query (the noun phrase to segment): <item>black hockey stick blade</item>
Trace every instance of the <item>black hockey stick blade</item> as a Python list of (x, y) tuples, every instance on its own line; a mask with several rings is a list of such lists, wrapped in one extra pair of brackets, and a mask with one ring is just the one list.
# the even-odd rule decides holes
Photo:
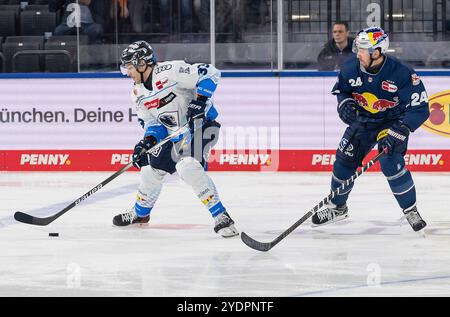
[(102, 183), (98, 185), (93, 189), (60, 211), (50, 216), (42, 218), (30, 215), (19, 211), (14, 214), (14, 217), (17, 221), (28, 224), (41, 226), (45, 226), (49, 224), (77, 205), (82, 201), (87, 198), (91, 195), (99, 190), (102, 186), (116, 177), (122, 173), (130, 167), (127, 166), (117, 172)]
[[(28, 224), (41, 226), (45, 226), (51, 223), (68, 210), (69, 209), (63, 209), (65, 210), (61, 211), (54, 215), (49, 217), (43, 218), (36, 217), (19, 211), (14, 214), (14, 217), (17, 221)], [(70, 209), (73, 207), (69, 208)]]
[(264, 242), (260, 242), (254, 239), (249, 236), (244, 232), (241, 232), (241, 239), (245, 244), (251, 248), (259, 251), (266, 252), (270, 250), (273, 246), (274, 245), (270, 242), (266, 243)]
[(340, 187), (333, 191), (319, 203), (315, 206), (312, 209), (296, 222), (272, 241), (267, 243), (260, 242), (254, 239), (249, 236), (244, 232), (241, 233), (241, 240), (248, 246), (253, 249), (264, 252), (267, 252), (281, 241), (288, 235), (315, 213), (334, 197), (345, 189), (351, 184), (361, 175), (378, 161), (381, 156), (386, 152), (386, 148), (378, 154), (364, 166), (360, 170), (356, 171), (354, 175), (343, 183)]
[(32, 216), (28, 214), (18, 211), (19, 212), (15, 212), (14, 216), (15, 220), (19, 221), (20, 222), (28, 224), (35, 224), (35, 217)]
[(241, 239), (245, 244), (251, 248), (259, 251), (266, 252), (270, 250), (287, 236), (310, 217), (313, 215), (314, 209), (307, 213), (290, 227), (272, 241), (266, 243), (257, 241), (249, 236), (244, 232), (241, 233)]

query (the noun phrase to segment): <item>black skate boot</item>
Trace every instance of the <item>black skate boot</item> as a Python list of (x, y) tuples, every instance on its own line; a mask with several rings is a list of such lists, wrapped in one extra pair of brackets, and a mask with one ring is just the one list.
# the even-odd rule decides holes
[(324, 205), (325, 208), (319, 211), (312, 216), (313, 227), (327, 224), (339, 221), (344, 219), (348, 217), (348, 208), (346, 204), (340, 206), (336, 206), (330, 202)]
[(124, 213), (118, 215), (113, 218), (113, 224), (116, 226), (127, 226), (131, 224), (137, 224), (148, 223), (150, 218), (150, 216), (149, 215), (145, 217), (140, 217), (136, 214), (135, 209), (133, 206), (131, 209)]
[(413, 206), (404, 210), (403, 209), (404, 216), (407, 220), (411, 226), (413, 230), (417, 232), (424, 228), (427, 224), (426, 223), (421, 217), (417, 210), (417, 209), (416, 205), (413, 205)]
[(239, 235), (239, 233), (235, 227), (234, 222), (226, 211), (222, 213), (215, 217), (214, 216), (215, 224), (214, 231), (219, 234), (226, 238), (231, 237), (238, 235)]

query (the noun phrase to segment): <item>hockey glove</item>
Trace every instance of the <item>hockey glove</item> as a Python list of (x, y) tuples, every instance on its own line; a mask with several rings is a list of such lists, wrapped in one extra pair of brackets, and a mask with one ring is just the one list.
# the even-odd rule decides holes
[(192, 100), (189, 104), (186, 116), (189, 123), (189, 126), (192, 132), (194, 129), (194, 124), (195, 120), (201, 120), (205, 118), (206, 104), (206, 102), (199, 100)]
[(151, 154), (147, 152), (157, 143), (156, 138), (152, 136), (148, 136), (135, 145), (133, 155), (133, 164), (136, 168), (141, 169), (141, 168), (150, 164), (150, 158)]
[(357, 115), (357, 105), (356, 101), (350, 98), (348, 98), (339, 104), (337, 108), (338, 113), (341, 120), (345, 123), (350, 126), (356, 119)]
[(387, 150), (387, 155), (391, 156), (392, 154), (396, 153), (405, 154), (407, 150), (408, 140), (410, 132), (409, 128), (404, 124), (400, 121), (394, 123), (388, 131), (386, 136), (379, 141), (379, 152), (386, 148)]

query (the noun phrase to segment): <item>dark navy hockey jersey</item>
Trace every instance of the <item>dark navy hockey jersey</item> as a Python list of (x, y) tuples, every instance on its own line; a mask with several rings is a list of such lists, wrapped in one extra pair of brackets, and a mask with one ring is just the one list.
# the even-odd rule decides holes
[(353, 98), (358, 104), (358, 120), (361, 122), (368, 122), (381, 123), (395, 119), (399, 119), (413, 131), (420, 127), (427, 119), (429, 115), (428, 98), (424, 85), (413, 69), (410, 68), (391, 56), (386, 56), (384, 63), (377, 74), (370, 74), (361, 67), (359, 61), (356, 56), (352, 56), (342, 65), (337, 82), (333, 88), (332, 93), (337, 96), (338, 104), (345, 103), (349, 98)]

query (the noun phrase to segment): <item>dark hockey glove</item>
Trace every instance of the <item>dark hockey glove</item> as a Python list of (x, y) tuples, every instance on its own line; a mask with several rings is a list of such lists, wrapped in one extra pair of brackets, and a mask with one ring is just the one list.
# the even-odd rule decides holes
[(337, 109), (340, 119), (345, 123), (350, 126), (356, 120), (357, 114), (357, 105), (356, 101), (350, 98), (338, 105)]
[(133, 156), (133, 164), (136, 168), (141, 169), (141, 168), (150, 164), (150, 155), (152, 155), (146, 151), (148, 151), (157, 143), (156, 138), (152, 136), (148, 136), (135, 145)]
[(379, 151), (381, 151), (386, 148), (387, 150), (387, 154), (391, 156), (392, 154), (396, 153), (405, 154), (407, 150), (408, 140), (410, 132), (409, 128), (404, 124), (400, 121), (393, 124), (389, 130), (387, 131), (387, 135), (380, 140), (378, 145)]
[(189, 126), (192, 131), (194, 130), (194, 124), (195, 120), (201, 120), (205, 118), (206, 102), (199, 100), (193, 100), (189, 103), (187, 113), (187, 119), (189, 123)]

